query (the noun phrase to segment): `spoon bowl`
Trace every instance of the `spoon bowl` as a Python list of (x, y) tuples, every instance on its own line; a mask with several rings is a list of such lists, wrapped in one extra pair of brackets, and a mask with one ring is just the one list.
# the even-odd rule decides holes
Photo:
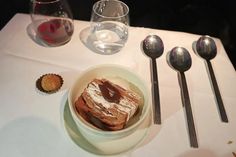
[(189, 53), (185, 48), (181, 47), (174, 47), (168, 54), (167, 58), (167, 62), (173, 69), (177, 71), (184, 72), (190, 69), (190, 68), (192, 64), (192, 62), (191, 57)]
[(196, 44), (196, 50), (198, 55), (203, 58), (207, 60), (211, 60), (211, 59), (215, 58), (215, 57), (217, 53), (217, 48), (215, 43), (213, 39), (209, 36), (203, 36), (199, 38)]
[(156, 35), (149, 35), (143, 40), (143, 44), (142, 45), (144, 53), (148, 56), (154, 59), (158, 58), (159, 57), (163, 54), (164, 48), (163, 42), (162, 41), (160, 37)]

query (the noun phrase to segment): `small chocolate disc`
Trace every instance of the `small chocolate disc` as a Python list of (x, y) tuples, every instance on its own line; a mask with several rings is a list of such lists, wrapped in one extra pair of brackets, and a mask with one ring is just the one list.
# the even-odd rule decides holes
[(49, 73), (51, 74), (45, 74), (40, 77), (36, 82), (36, 86), (40, 91), (50, 94), (50, 93), (54, 93), (58, 91), (61, 87), (63, 83), (63, 80), (61, 76), (57, 74), (53, 74)]

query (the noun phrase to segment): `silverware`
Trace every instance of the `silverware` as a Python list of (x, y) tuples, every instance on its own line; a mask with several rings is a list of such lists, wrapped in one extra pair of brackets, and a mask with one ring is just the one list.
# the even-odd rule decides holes
[(154, 124), (161, 124), (161, 111), (160, 102), (159, 91), (158, 78), (157, 71), (156, 58), (160, 57), (163, 53), (164, 49), (164, 46), (162, 41), (161, 38), (156, 35), (149, 35), (143, 40), (142, 44), (142, 48), (144, 52), (147, 56), (151, 58), (152, 66), (152, 79), (153, 97), (153, 102), (154, 100), (153, 106)]
[(167, 55), (167, 62), (170, 66), (171, 67), (178, 72), (178, 78), (181, 90), (181, 96), (184, 109), (185, 108), (187, 120), (188, 129), (190, 141), (190, 146), (196, 148), (198, 147), (198, 143), (196, 134), (194, 122), (193, 117), (190, 100), (188, 92), (187, 84), (184, 72), (190, 69), (192, 62), (191, 57), (189, 53), (185, 48), (179, 47), (174, 47)]
[(207, 36), (203, 36), (199, 38), (196, 44), (196, 52), (199, 56), (205, 60), (207, 65), (210, 76), (211, 83), (213, 87), (214, 94), (216, 99), (219, 111), (221, 119), (224, 122), (228, 122), (228, 118), (225, 109), (220, 92), (215, 76), (210, 60), (214, 58), (215, 57), (217, 53), (217, 49), (216, 45), (214, 41), (211, 37)]

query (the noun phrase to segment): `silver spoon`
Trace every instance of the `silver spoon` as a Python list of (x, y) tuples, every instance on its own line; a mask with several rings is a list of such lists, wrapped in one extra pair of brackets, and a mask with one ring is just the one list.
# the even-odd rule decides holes
[(191, 107), (190, 100), (188, 92), (187, 84), (184, 72), (190, 69), (192, 62), (191, 57), (189, 53), (185, 48), (179, 47), (174, 47), (167, 55), (167, 62), (170, 66), (171, 67), (178, 72), (178, 78), (181, 90), (181, 92), (182, 102), (186, 112), (187, 121), (189, 134), (191, 148), (192, 147), (198, 148), (198, 144), (195, 128), (192, 111)]
[(143, 40), (142, 44), (142, 48), (145, 54), (151, 58), (152, 64), (152, 86), (154, 91), (153, 94), (153, 102), (154, 100), (153, 106), (154, 124), (161, 124), (161, 111), (160, 104), (159, 89), (157, 71), (156, 58), (160, 57), (163, 53), (164, 49), (164, 46), (162, 41), (161, 38), (156, 35), (149, 35)]
[(211, 37), (207, 36), (203, 36), (199, 38), (196, 44), (196, 53), (206, 61), (208, 69), (210, 76), (211, 81), (213, 88), (213, 89), (218, 106), (219, 111), (221, 119), (224, 122), (228, 122), (228, 118), (225, 110), (221, 95), (219, 89), (214, 73), (210, 60), (214, 58), (215, 57), (217, 53), (217, 49), (216, 45), (214, 41)]

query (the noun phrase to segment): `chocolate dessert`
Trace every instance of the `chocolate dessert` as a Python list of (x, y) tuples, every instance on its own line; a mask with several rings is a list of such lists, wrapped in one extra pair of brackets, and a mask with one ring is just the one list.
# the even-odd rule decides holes
[(75, 107), (78, 113), (87, 121), (99, 128), (105, 130), (119, 130), (123, 129), (131, 117), (134, 116), (142, 102), (142, 97), (138, 94), (130, 90), (125, 89), (120, 86), (109, 81), (105, 79), (95, 79), (89, 83), (75, 103)]
[(59, 90), (61, 87), (63, 83), (63, 80), (61, 76), (57, 74), (45, 74), (39, 78), (36, 82), (36, 87), (41, 91), (47, 93), (53, 93)]

